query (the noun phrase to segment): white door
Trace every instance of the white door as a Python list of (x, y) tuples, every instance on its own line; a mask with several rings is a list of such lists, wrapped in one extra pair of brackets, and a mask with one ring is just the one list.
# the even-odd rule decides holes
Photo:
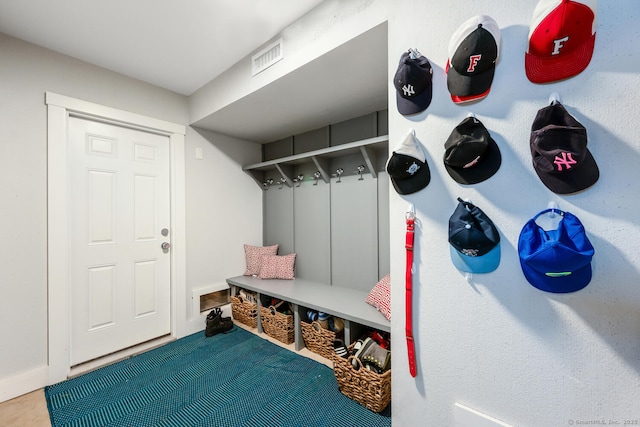
[(68, 122), (69, 190), (70, 303), (71, 309), (70, 361), (72, 366), (170, 333), (170, 251), (161, 247), (164, 242), (170, 243), (169, 137), (93, 121), (87, 119), (70, 117)]

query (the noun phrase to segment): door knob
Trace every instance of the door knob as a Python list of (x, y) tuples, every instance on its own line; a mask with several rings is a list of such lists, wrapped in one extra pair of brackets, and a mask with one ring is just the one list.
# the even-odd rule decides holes
[(161, 245), (161, 247), (163, 251), (167, 251), (171, 248), (171, 244), (167, 242), (163, 242)]

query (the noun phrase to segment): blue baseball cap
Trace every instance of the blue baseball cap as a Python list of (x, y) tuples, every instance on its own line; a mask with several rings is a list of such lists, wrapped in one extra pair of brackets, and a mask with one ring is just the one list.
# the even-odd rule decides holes
[(449, 233), (450, 253), (452, 262), (458, 270), (471, 273), (488, 273), (494, 271), (500, 263), (500, 234), (491, 220), (481, 209), (469, 202), (458, 198), (458, 205), (449, 220)]
[[(543, 291), (555, 293), (567, 293), (577, 291), (587, 286), (591, 279), (592, 275), (591, 261), (595, 251), (586, 234), (584, 227), (578, 218), (569, 212), (564, 212), (557, 209), (546, 209), (539, 213), (525, 224), (519, 236), (518, 249), (521, 266), (525, 277), (530, 284)], [(539, 226), (536, 219), (542, 215), (552, 211), (563, 216), (557, 228), (552, 230), (546, 230)]]

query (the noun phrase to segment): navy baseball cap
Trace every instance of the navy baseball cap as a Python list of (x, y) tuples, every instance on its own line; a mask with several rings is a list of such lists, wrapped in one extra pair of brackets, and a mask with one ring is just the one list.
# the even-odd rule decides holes
[(450, 253), (453, 264), (458, 270), (471, 273), (488, 273), (495, 270), (500, 262), (500, 235), (493, 222), (482, 210), (471, 203), (458, 198), (458, 205), (449, 220), (449, 233)]
[(411, 49), (401, 55), (398, 67), (393, 81), (396, 91), (397, 109), (403, 115), (410, 115), (417, 114), (423, 111), (430, 105), (432, 98), (432, 67), (428, 59), (415, 50)]
[[(569, 212), (564, 212), (557, 209), (547, 209), (540, 212), (526, 223), (520, 234), (518, 244), (518, 252), (523, 273), (528, 282), (535, 287), (546, 292), (559, 293), (567, 293), (577, 291), (587, 286), (592, 277), (591, 261), (595, 251), (586, 234), (584, 227), (578, 218)], [(563, 216), (557, 228), (552, 230), (544, 230), (536, 221), (541, 215), (554, 212)]]

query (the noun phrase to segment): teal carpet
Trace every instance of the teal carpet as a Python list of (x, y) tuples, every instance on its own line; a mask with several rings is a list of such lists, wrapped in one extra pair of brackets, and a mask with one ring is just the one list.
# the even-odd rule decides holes
[(202, 331), (161, 347), (72, 379), (45, 388), (45, 395), (53, 427), (72, 426), (124, 426), (128, 427), (149, 426), (253, 426), (257, 427), (274, 426), (343, 426), (347, 427), (362, 426), (371, 427), (392, 425), (389, 413), (376, 414), (340, 393), (332, 370), (324, 365), (282, 348), (236, 326), (233, 332), (205, 338)]

